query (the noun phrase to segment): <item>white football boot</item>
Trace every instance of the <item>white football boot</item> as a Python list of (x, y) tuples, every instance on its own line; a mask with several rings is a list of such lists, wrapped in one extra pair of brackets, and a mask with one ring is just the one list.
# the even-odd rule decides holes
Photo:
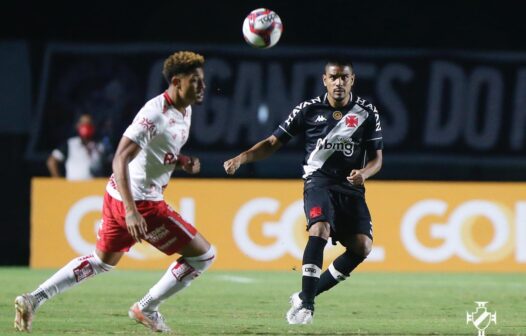
[(312, 323), (313, 315), (313, 310), (304, 307), (301, 299), (299, 296), (300, 292), (296, 292), (291, 295), (289, 301), (291, 307), (288, 311), (286, 315), (287, 322), (290, 324), (308, 324)]
[(32, 323), (36, 308), (36, 300), (31, 294), (27, 293), (16, 297), (15, 300), (15, 315), (14, 326), (17, 331), (23, 331), (30, 332), (32, 328)]
[(306, 308), (302, 307), (290, 320), (288, 320), (289, 324), (311, 324), (313, 321), (313, 310)]
[(162, 332), (167, 333), (172, 332), (170, 328), (166, 323), (164, 317), (161, 313), (157, 311), (153, 312), (149, 312), (141, 311), (139, 307), (138, 303), (134, 303), (130, 309), (128, 313), (129, 317), (137, 322), (142, 324), (147, 327), (156, 332)]

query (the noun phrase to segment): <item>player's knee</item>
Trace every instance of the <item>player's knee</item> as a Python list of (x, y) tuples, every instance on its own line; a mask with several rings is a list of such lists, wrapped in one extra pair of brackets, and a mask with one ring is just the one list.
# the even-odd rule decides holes
[(114, 266), (104, 262), (97, 254), (98, 253), (92, 253), (94, 254), (90, 255), (88, 259), (87, 259), (92, 266), (95, 271), (96, 274), (109, 271), (113, 269), (115, 267)]
[(214, 261), (216, 257), (216, 252), (215, 247), (211, 245), (207, 252), (201, 255), (193, 257), (184, 257), (184, 260), (198, 273), (197, 276), (208, 269)]
[(362, 242), (350, 246), (347, 251), (348, 251), (356, 256), (360, 257), (364, 259), (369, 255), (372, 249), (372, 243)]
[(368, 236), (361, 234), (354, 236), (350, 244), (345, 245), (347, 246), (347, 247), (352, 253), (365, 259), (371, 253), (372, 249), (372, 241)]
[(315, 236), (320, 237), (326, 240), (330, 237), (330, 224), (327, 222), (317, 222), (312, 225), (309, 229), (309, 235), (311, 236)]
[(98, 274), (112, 270), (114, 267), (105, 263), (98, 257), (96, 253), (76, 258), (70, 261), (69, 268), (72, 272), (71, 277), (72, 281), (78, 283), (84, 280), (92, 277)]
[(93, 254), (96, 258), (97, 257), (99, 262), (109, 265), (114, 266), (118, 265), (117, 264), (120, 260), (124, 253), (122, 252), (105, 252), (97, 248)]
[(170, 266), (170, 270), (173, 276), (180, 282), (185, 284), (185, 286), (188, 286), (192, 280), (196, 278), (209, 268), (215, 259), (216, 253), (215, 248), (211, 245), (207, 252), (201, 255), (194, 257), (184, 257), (184, 256), (180, 258)]

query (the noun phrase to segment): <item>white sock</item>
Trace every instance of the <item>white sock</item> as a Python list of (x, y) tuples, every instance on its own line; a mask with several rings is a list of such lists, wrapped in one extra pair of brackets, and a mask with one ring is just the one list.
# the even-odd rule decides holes
[(35, 309), (37, 308), (46, 301), (56, 295), (63, 292), (84, 280), (100, 273), (112, 270), (114, 266), (103, 263), (97, 255), (94, 252), (93, 254), (76, 258), (72, 260), (42, 284), (36, 290), (31, 293), (36, 299), (37, 303)]
[(160, 304), (169, 297), (180, 291), (190, 285), (193, 280), (210, 267), (215, 257), (215, 249), (212, 245), (209, 250), (202, 255), (195, 257), (181, 257), (175, 262), (171, 264), (166, 272), (163, 276), (149, 291), (139, 302), (139, 308), (144, 311), (150, 312), (157, 311)]

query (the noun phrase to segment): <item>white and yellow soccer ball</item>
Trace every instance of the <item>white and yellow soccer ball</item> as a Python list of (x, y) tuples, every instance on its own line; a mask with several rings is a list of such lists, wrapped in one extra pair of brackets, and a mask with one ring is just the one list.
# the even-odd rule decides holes
[(248, 44), (256, 48), (269, 48), (275, 45), (279, 40), (283, 30), (283, 26), (280, 17), (272, 10), (264, 8), (260, 8), (252, 11), (248, 14), (243, 23), (242, 31), (245, 39)]

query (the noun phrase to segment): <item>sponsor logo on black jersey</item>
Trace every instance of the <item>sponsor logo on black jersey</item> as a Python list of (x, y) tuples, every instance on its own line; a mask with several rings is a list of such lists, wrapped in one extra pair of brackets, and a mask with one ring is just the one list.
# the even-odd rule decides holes
[(321, 103), (321, 99), (319, 96), (308, 101), (305, 101), (296, 106), (291, 113), (285, 122), (288, 127), (291, 123), (299, 112), (304, 108), (315, 103)]
[(337, 141), (332, 142), (327, 139), (318, 139), (317, 143), (317, 147), (320, 149), (337, 151), (341, 151), (344, 155), (349, 157), (353, 155), (355, 143), (352, 140), (343, 138), (338, 138)]

